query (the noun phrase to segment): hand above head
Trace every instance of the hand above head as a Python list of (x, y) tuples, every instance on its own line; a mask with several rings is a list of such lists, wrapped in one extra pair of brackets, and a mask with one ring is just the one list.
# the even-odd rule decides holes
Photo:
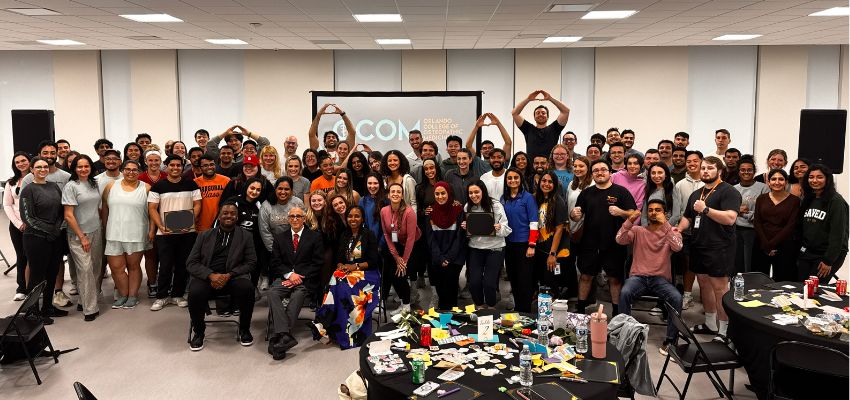
[(543, 91), (541, 90), (535, 90), (528, 95), (527, 100), (529, 101), (540, 100), (536, 98), (539, 96), (538, 95)]
[(547, 91), (543, 90), (539, 90), (538, 93), (543, 95), (543, 96), (542, 100), (547, 101), (553, 100), (552, 99), (552, 97)]

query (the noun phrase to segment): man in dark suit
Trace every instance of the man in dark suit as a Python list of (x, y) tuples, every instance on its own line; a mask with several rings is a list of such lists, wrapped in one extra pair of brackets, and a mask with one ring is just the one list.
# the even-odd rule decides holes
[(250, 273), (255, 267), (257, 261), (251, 233), (243, 229), (237, 228), (238, 209), (234, 201), (226, 201), (220, 208), (217, 219), (219, 227), (199, 233), (187, 261), (187, 270), (192, 277), (188, 292), (189, 311), (194, 334), (189, 341), (191, 351), (200, 351), (204, 346), (205, 319), (209, 299), (218, 294), (229, 294), (240, 311), (239, 322), (240, 330), (239, 334), (240, 342), (243, 346), (250, 346), (253, 342), (253, 337), (249, 331), (254, 305), (254, 288), (250, 279)]
[(320, 233), (305, 228), (305, 210), (297, 206), (289, 210), (288, 219), (290, 229), (274, 235), (270, 273), (273, 283), (266, 293), (273, 320), (273, 324), (270, 329), (269, 351), (276, 360), (284, 359), (288, 350), (298, 344), (291, 334), (291, 327), (296, 320), (306, 298), (319, 291), (321, 286), (320, 274), (324, 256), (322, 237)]

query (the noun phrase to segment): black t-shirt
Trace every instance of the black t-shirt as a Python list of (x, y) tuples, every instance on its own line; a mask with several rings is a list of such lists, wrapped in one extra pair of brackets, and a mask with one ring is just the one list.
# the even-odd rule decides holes
[(583, 250), (596, 249), (603, 250), (616, 246), (615, 237), (617, 232), (625, 221), (623, 217), (616, 217), (610, 214), (608, 208), (613, 205), (625, 210), (637, 210), (636, 202), (631, 194), (625, 187), (613, 183), (607, 189), (600, 189), (595, 186), (591, 186), (581, 191), (575, 205), (581, 209), (584, 216), (583, 233), (580, 246)]
[(520, 127), (520, 129), (524, 136), (526, 141), (526, 147), (529, 159), (533, 159), (536, 156), (540, 155), (548, 158), (553, 147), (557, 144), (560, 133), (564, 126), (560, 125), (556, 118), (551, 124), (541, 129), (532, 124), (526, 120), (523, 123)]
[(232, 162), (230, 166), (226, 168), (221, 166), (220, 164), (216, 164), (216, 173), (227, 177), (232, 179), (238, 176), (242, 171), (242, 164), (240, 163)]
[(552, 216), (553, 222), (551, 231), (548, 227), (548, 221), (546, 219), (548, 212), (546, 203), (542, 204), (538, 206), (538, 221), (539, 241), (537, 246), (537, 250), (547, 252), (552, 251), (556, 251), (558, 257), (566, 256), (568, 253), (562, 250), (569, 249), (569, 228), (565, 227), (562, 233), (560, 243), (553, 249), (553, 242), (556, 230), (558, 226), (563, 225), (568, 221), (569, 217), (568, 209), (566, 201), (559, 195), (556, 196), (554, 212)]
[(725, 182), (720, 182), (712, 192), (704, 187), (691, 194), (688, 200), (683, 217), (688, 218), (692, 229), (692, 246), (696, 248), (707, 248), (723, 250), (735, 241), (735, 225), (723, 225), (704, 215), (700, 217), (700, 228), (695, 228), (695, 219), (697, 215), (693, 208), (695, 202), (702, 197), (710, 209), (722, 211), (734, 210), (738, 212), (742, 202), (742, 196), (733, 186)]
[(229, 247), (233, 236), (233, 232), (224, 232), (217, 228), (215, 243), (212, 256), (211, 255), (209, 268), (216, 273), (226, 273), (226, 264), (229, 251)]

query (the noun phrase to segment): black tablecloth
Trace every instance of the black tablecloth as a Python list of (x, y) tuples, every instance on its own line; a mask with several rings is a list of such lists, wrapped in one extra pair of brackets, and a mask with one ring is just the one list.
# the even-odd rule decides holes
[[(368, 383), (369, 400), (400, 399), (408, 398), (419, 385), (413, 384), (410, 373), (388, 376), (374, 376), (366, 360), (369, 354), (368, 343), (380, 339), (373, 334), (361, 347), (359, 356), (361, 373)], [(509, 385), (505, 378), (519, 373), (510, 371), (510, 366), (519, 365), (519, 354), (515, 353), (513, 358), (504, 362), (509, 367), (493, 377), (485, 377), (469, 369), (457, 382), (484, 393), (479, 399), (508, 399), (509, 395), (499, 392), (498, 388), (503, 386), (509, 389), (519, 387), (519, 384)], [(593, 382), (583, 383), (566, 382), (553, 378), (543, 378), (535, 376), (534, 380), (535, 384), (553, 381), (557, 381), (574, 394), (584, 400), (599, 399), (615, 399), (618, 386), (613, 384)], [(606, 352), (606, 360), (618, 362), (621, 380), (625, 379), (624, 362), (617, 349), (609, 341)], [(446, 371), (432, 367), (426, 369), (426, 381), (432, 381), (436, 383), (444, 383), (436, 377)], [(466, 326), (458, 330), (463, 334), (475, 333), (476, 326)], [(382, 326), (379, 332), (396, 329), (396, 325), (391, 323)], [(503, 343), (507, 343), (507, 334), (498, 336)], [(419, 348), (418, 343), (412, 344), (410, 348)], [(439, 347), (444, 348), (457, 345), (450, 344)], [(545, 373), (557, 373), (556, 368)], [(405, 352), (392, 350), (403, 356)], [(589, 351), (587, 357), (592, 358)], [(409, 342), (409, 338), (403, 338)], [(478, 343), (483, 347), (484, 343)]]
[[(766, 398), (768, 388), (770, 367), (769, 363), (771, 350), (775, 344), (784, 341), (799, 341), (836, 349), (846, 354), (848, 353), (848, 343), (843, 342), (836, 337), (830, 338), (813, 335), (801, 326), (784, 326), (776, 324), (764, 316), (781, 313), (780, 309), (767, 306), (748, 308), (739, 305), (733, 298), (733, 291), (731, 290), (723, 296), (723, 306), (729, 318), (728, 336), (736, 347), (740, 360), (747, 372), (751, 383), (760, 399)], [(846, 296), (842, 302), (831, 302), (819, 297), (816, 299), (823, 305), (829, 305), (841, 308), (847, 306)], [(779, 285), (792, 285), (797, 289), (787, 291), (802, 292), (802, 284), (798, 282), (783, 282)], [(768, 304), (773, 295), (763, 292), (760, 301)], [(810, 309), (810, 315), (816, 315), (822, 312), (818, 309)], [(763, 287), (758, 289), (770, 290), (775, 288)]]

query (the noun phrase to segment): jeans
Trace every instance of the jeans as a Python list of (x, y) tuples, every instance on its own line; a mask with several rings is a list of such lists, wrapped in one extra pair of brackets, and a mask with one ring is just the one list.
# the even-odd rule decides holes
[(41, 309), (46, 313), (52, 310), (52, 302), (54, 291), (54, 284), (56, 280), (59, 265), (62, 258), (61, 238), (55, 238), (51, 240), (32, 234), (25, 234), (23, 237), (23, 242), (29, 263), (30, 275), (27, 287), (27, 292), (31, 291), (41, 282), (46, 281), (46, 285), (43, 292)]
[(157, 290), (157, 299), (164, 299), (170, 297), (182, 297), (185, 292), (188, 275), (186, 268), (186, 262), (197, 236), (196, 232), (179, 234), (160, 235), (155, 237), (160, 267), (158, 275)]
[(10, 222), (9, 227), (10, 236), (16, 255), (16, 282), (17, 284), (16, 293), (27, 293), (26, 286), (26, 276), (27, 258), (23, 242), (23, 233)]
[(482, 249), (470, 248), (468, 255), (467, 268), (469, 272), (469, 285), (471, 295), (476, 306), (486, 304), (492, 308), (497, 302), (497, 296), (499, 275), (501, 267), (504, 261), (504, 253), (503, 248), (493, 249)]
[(218, 295), (229, 295), (231, 298), (231, 303), (235, 303), (240, 312), (239, 319), (240, 331), (248, 331), (250, 327), (255, 301), (254, 294), (254, 288), (249, 279), (242, 278), (229, 279), (223, 288), (217, 290), (212, 288), (211, 283), (205, 280), (196, 279), (192, 279), (189, 285), (188, 306), (192, 327), (196, 334), (204, 334), (205, 330), (205, 322), (204, 322), (209, 300)]
[[(673, 306), (676, 311), (681, 314), (682, 300), (682, 296), (671, 282), (660, 276), (643, 276), (633, 275), (624, 282), (620, 295), (619, 312), (627, 315), (631, 315), (631, 306), (634, 299), (646, 293), (651, 293)], [(675, 340), (677, 336), (677, 331), (675, 327), (672, 323), (674, 316), (668, 316), (668, 321), (666, 339), (671, 340)]]
[(80, 298), (79, 302), (83, 308), (84, 315), (91, 315), (100, 310), (97, 303), (98, 279), (101, 271), (104, 248), (103, 237), (100, 229), (86, 235), (90, 241), (91, 246), (87, 253), (83, 248), (82, 243), (79, 237), (71, 231), (68, 234), (67, 238), (71, 255), (75, 262), (75, 266), (77, 271), (77, 284)]

